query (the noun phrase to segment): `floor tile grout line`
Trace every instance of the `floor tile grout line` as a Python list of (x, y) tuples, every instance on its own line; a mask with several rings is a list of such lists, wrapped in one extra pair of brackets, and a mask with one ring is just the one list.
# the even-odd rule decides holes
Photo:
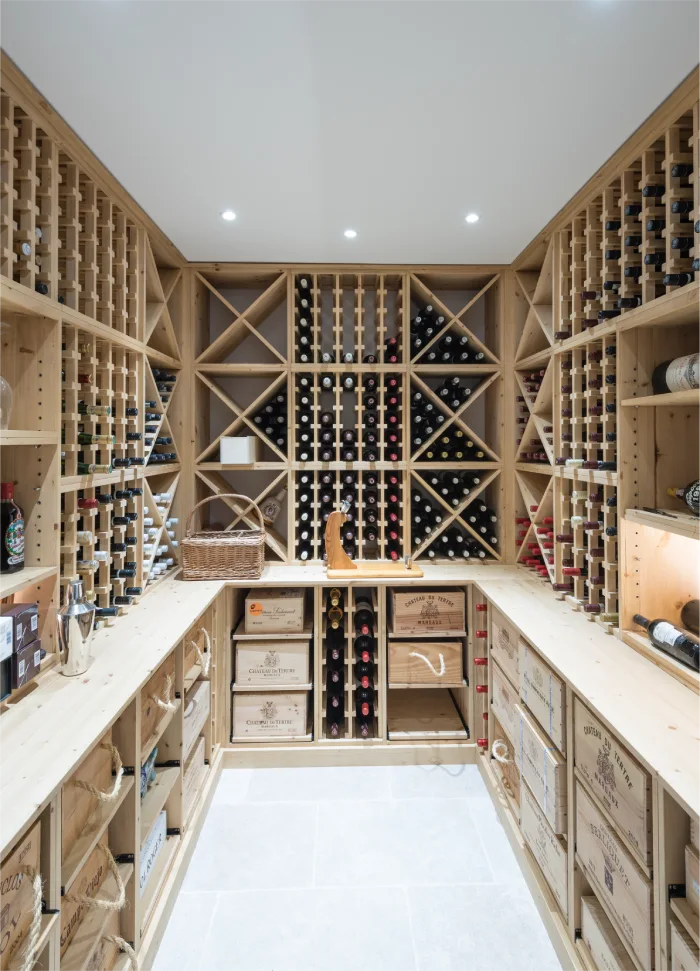
[(202, 963), (206, 950), (207, 945), (212, 932), (215, 917), (220, 904), (219, 892), (217, 890), (216, 894), (216, 898), (210, 914), (207, 928), (200, 946), (200, 955), (198, 963), (197, 961), (196, 971), (205, 971), (207, 970), (202, 968)]
[(408, 921), (414, 960), (414, 966), (416, 971), (420, 971), (419, 959), (415, 936), (413, 921), (413, 917), (408, 887), (403, 887), (404, 896), (405, 898), (408, 917)]
[(321, 806), (320, 801), (317, 801), (316, 806), (316, 814), (314, 835), (313, 858), (312, 864), (311, 885), (312, 888), (316, 888), (316, 875), (319, 839), (320, 814)]

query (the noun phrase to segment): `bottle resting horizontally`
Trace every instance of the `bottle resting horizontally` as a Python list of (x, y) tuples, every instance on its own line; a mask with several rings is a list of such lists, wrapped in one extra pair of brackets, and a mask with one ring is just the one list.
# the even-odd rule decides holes
[(673, 624), (663, 619), (650, 620), (639, 614), (635, 614), (633, 618), (634, 622), (644, 628), (652, 644), (660, 650), (681, 663), (696, 671), (700, 671), (700, 642), (697, 636), (682, 630)]

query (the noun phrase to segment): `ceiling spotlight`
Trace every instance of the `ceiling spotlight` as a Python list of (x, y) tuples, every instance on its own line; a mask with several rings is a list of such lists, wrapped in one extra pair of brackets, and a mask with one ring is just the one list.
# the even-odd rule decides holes
[(479, 215), (475, 213), (468, 213), (465, 218), (467, 223), (472, 224), (478, 222), (479, 218)]
[(224, 220), (228, 221), (232, 221), (236, 219), (236, 214), (232, 210), (228, 209), (221, 212), (221, 216)]
[(344, 232), (344, 236), (349, 239), (354, 238), (357, 236), (357, 232), (355, 230), (351, 229), (346, 229)]

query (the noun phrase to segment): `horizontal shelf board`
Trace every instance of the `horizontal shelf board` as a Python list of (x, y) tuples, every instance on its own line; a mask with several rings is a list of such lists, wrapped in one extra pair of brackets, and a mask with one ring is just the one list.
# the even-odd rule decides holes
[(231, 736), (231, 744), (246, 744), (255, 743), (260, 744), (265, 743), (272, 744), (302, 742), (310, 742), (312, 739), (312, 732), (310, 731), (303, 735), (275, 736), (251, 736), (249, 737)]
[[(61, 966), (68, 969), (80, 969), (88, 967), (91, 959), (99, 943), (112, 911), (93, 907), (86, 909), (82, 920), (69, 947), (61, 958)], [(95, 900), (110, 901), (116, 899), (118, 892), (116, 878), (112, 872), (108, 871), (102, 884), (95, 896)], [(132, 864), (117, 864), (123, 884), (127, 885), (133, 874), (134, 868)]]
[(554, 466), (548, 463), (517, 463), (516, 461), (515, 466), (516, 471), (546, 475), (550, 476), (553, 474)]
[(142, 936), (145, 932), (146, 928), (155, 908), (159, 892), (166, 877), (180, 843), (180, 836), (168, 836), (159, 854), (141, 899), (141, 904), (143, 916), (142, 923)]
[(621, 332), (639, 327), (666, 326), (674, 326), (690, 324), (697, 325), (698, 317), (698, 302), (700, 298), (700, 280), (679, 288), (635, 309), (625, 312), (618, 320), (618, 325)]
[(624, 407), (647, 407), (662, 406), (685, 405), (700, 405), (700, 389), (692, 389), (683, 391), (654, 395), (649, 395), (624, 399), (619, 403)]
[(228, 364), (224, 363), (216, 364), (199, 364), (195, 365), (195, 371), (206, 374), (223, 376), (240, 374), (253, 375), (269, 375), (278, 376), (286, 367), (280, 363), (278, 364), (242, 364), (238, 363)]
[(231, 691), (241, 693), (258, 693), (279, 692), (311, 691), (313, 686), (312, 682), (289, 685), (276, 685), (264, 684), (240, 685), (235, 683), (231, 685)]
[(178, 369), (182, 367), (182, 362), (177, 358), (172, 357), (164, 353), (157, 350), (149, 345), (146, 345), (145, 352), (150, 362), (154, 362), (165, 365), (174, 369)]
[(537, 366), (546, 364), (549, 359), (552, 355), (553, 351), (552, 347), (548, 347), (542, 350), (515, 361), (515, 368), (518, 370), (528, 370)]
[(156, 769), (156, 780), (150, 787), (141, 801), (140, 838), (142, 844), (148, 835), (157, 817), (168, 799), (173, 788), (181, 777), (181, 767), (163, 767)]
[(244, 629), (244, 621), (241, 621), (233, 633), (232, 638), (236, 640), (260, 640), (285, 639), (308, 640), (312, 635), (313, 629), (312, 622), (309, 618), (306, 623), (303, 631), (297, 633), (279, 632), (248, 634)]
[(174, 473), (180, 471), (181, 467), (180, 463), (169, 463), (165, 464), (148, 465), (144, 468), (144, 472), (147, 477), (169, 473)]
[(411, 373), (433, 374), (437, 376), (456, 374), (466, 376), (498, 373), (501, 369), (500, 365), (496, 363), (482, 364), (424, 364), (416, 363), (411, 366)]
[(654, 647), (645, 634), (637, 631), (617, 629), (615, 633), (621, 640), (668, 673), (672, 675), (697, 694), (700, 694), (700, 674)]
[(441, 689), (458, 689), (468, 686), (465, 680), (457, 682), (444, 682), (441, 680), (436, 682), (426, 683), (402, 683), (388, 682), (387, 688), (394, 690), (412, 690), (416, 689), (425, 690), (435, 689), (437, 686)]
[(182, 698), (176, 698), (174, 701), (175, 708), (166, 712), (163, 716), (147, 741), (141, 748), (141, 766), (145, 762), (151, 752), (158, 742), (169, 725), (173, 717), (179, 709), (182, 702)]
[(60, 444), (60, 431), (51, 432), (47, 431), (5, 429), (0, 432), (0, 445), (56, 445)]
[(92, 851), (134, 784), (134, 776), (123, 776), (118, 797), (111, 803), (100, 802), (80, 833), (79, 837), (61, 866), (61, 884), (64, 888), (69, 887), (87, 860)]
[(614, 472), (577, 468), (571, 468), (553, 467), (553, 473), (555, 477), (580, 480), (604, 485), (617, 486), (617, 481), (618, 473)]
[(388, 630), (388, 637), (391, 639), (403, 640), (426, 639), (431, 639), (435, 640), (451, 638), (466, 637), (467, 635), (466, 630), (446, 631), (441, 630), (431, 631), (424, 631), (417, 633), (404, 633)]
[(11, 574), (0, 574), (0, 598), (8, 597), (28, 586), (34, 585), (55, 575), (58, 573), (58, 566), (50, 567), (26, 567), (21, 571)]
[(468, 739), (467, 734), (452, 696), (447, 688), (433, 688), (417, 692), (394, 691), (387, 694), (387, 722), (389, 739), (411, 739), (415, 738), (436, 739)]
[(696, 946), (700, 947), (700, 935), (698, 931), (698, 921), (697, 914), (692, 910), (685, 897), (672, 897), (670, 900), (670, 907), (672, 912), (694, 941)]
[(610, 322), (605, 324), (596, 325), (596, 327), (562, 341), (556, 342), (553, 348), (555, 354), (565, 353), (573, 349), (592, 342), (601, 340), (611, 335), (615, 335), (617, 330), (616, 318)]
[(675, 511), (668, 511), (668, 516), (662, 513), (630, 508), (625, 511), (625, 520), (670, 533), (698, 540), (700, 536), (700, 517)]
[(108, 474), (65, 476), (60, 478), (60, 489), (61, 493), (100, 487), (111, 483), (135, 481), (136, 479), (141, 478), (144, 471), (143, 467), (118, 470)]

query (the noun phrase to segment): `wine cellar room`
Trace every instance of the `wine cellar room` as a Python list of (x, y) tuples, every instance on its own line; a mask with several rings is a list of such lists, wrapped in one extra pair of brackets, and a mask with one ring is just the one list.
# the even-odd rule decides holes
[(700, 971), (700, 7), (689, 0), (366, 0), (218, 0), (0, 0), (0, 971), (614, 971)]

